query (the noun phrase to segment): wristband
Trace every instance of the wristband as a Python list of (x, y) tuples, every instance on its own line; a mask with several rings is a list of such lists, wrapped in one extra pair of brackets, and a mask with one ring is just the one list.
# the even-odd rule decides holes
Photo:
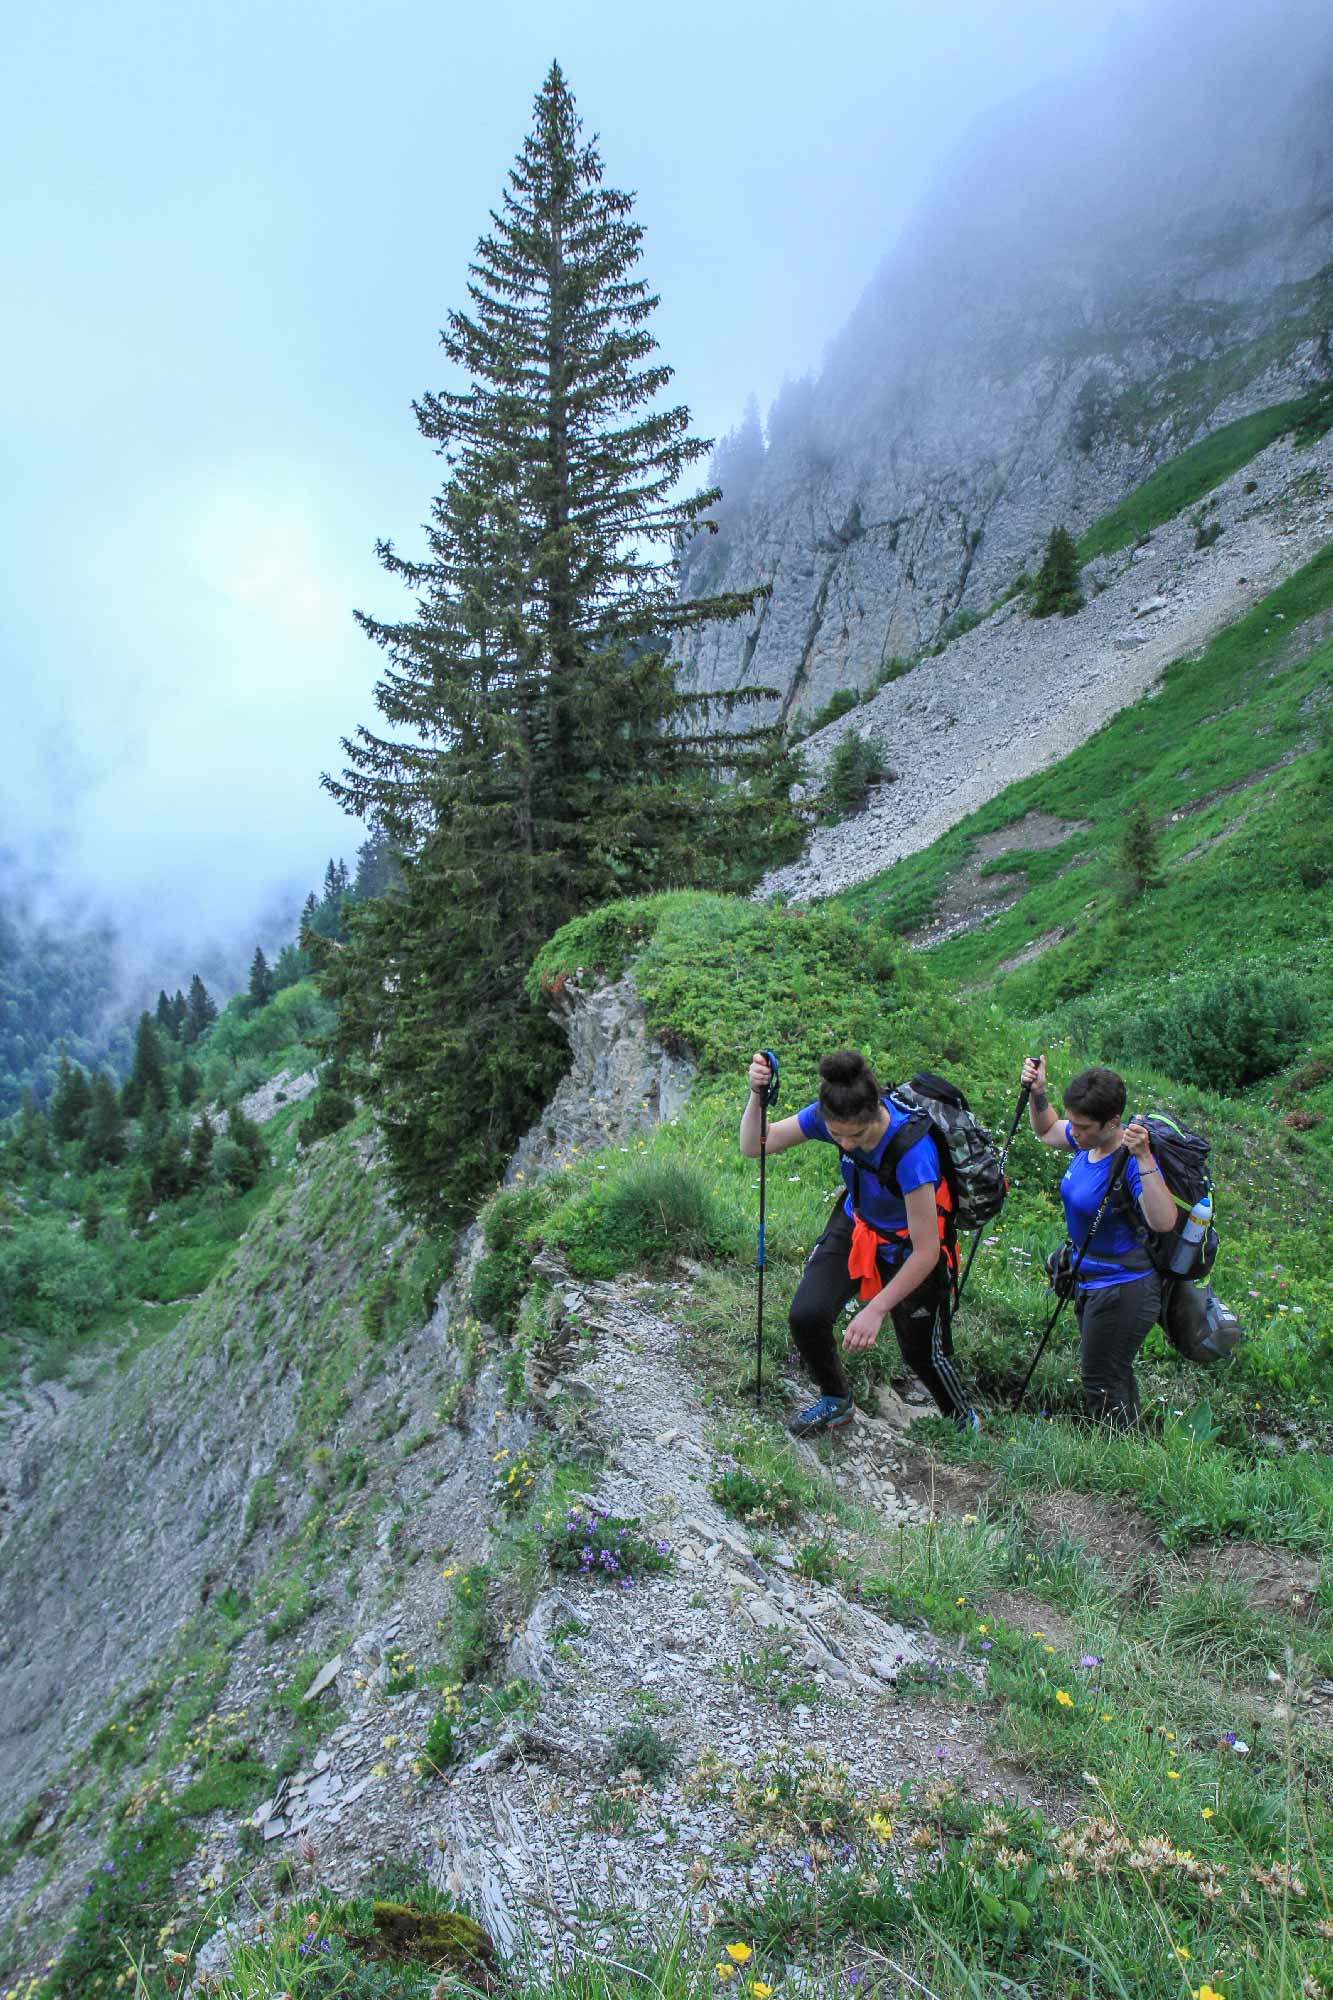
[(1155, 1165), (1148, 1168), (1140, 1168), (1140, 1176), (1141, 1180), (1154, 1175), (1161, 1175), (1161, 1168)]

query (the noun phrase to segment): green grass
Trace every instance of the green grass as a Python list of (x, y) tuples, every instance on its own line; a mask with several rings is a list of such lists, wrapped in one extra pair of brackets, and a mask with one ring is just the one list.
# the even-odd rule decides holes
[(1158, 1527), (1166, 1547), (1249, 1538), (1277, 1546), (1319, 1554), (1326, 1548), (1333, 1517), (1333, 1479), (1325, 1452), (1289, 1453), (1273, 1459), (1254, 1455), (1245, 1443), (1195, 1442), (1183, 1426), (1173, 1422), (1157, 1433), (1143, 1426), (1133, 1433), (1100, 1434), (1030, 1416), (1002, 1417), (981, 1435), (963, 1439), (941, 1421), (931, 1423), (932, 1448), (939, 1457), (996, 1468), (1004, 1494), (1053, 1493), (1071, 1489), (1125, 1498)]
[(1270, 444), (1311, 416), (1322, 399), (1317, 393), (1278, 403), (1223, 426), (1170, 460), (1083, 533), (1076, 546), (1080, 565), (1129, 545), (1198, 502)]

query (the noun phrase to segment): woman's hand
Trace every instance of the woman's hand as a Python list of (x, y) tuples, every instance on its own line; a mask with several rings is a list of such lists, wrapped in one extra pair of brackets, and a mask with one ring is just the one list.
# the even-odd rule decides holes
[(771, 1065), (763, 1054), (757, 1052), (752, 1059), (748, 1071), (749, 1089), (756, 1094), (765, 1094), (772, 1079)]
[(1046, 1092), (1046, 1078), (1045, 1061), (1044, 1054), (1037, 1058), (1027, 1057), (1024, 1061), (1021, 1074), (1021, 1083), (1026, 1089)]
[(876, 1302), (872, 1300), (858, 1312), (848, 1325), (843, 1336), (844, 1349), (849, 1352), (859, 1352), (870, 1348), (876, 1343), (885, 1315), (876, 1309)]
[(1135, 1117), (1128, 1126), (1122, 1127), (1121, 1142), (1133, 1156), (1141, 1171), (1151, 1164), (1151, 1134), (1148, 1127), (1141, 1118)]

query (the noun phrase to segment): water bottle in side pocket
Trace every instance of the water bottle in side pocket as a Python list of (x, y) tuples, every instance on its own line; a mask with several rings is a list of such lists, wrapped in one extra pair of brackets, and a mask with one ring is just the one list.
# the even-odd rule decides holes
[(1186, 1216), (1170, 1256), (1170, 1270), (1173, 1275), (1187, 1276), (1195, 1270), (1200, 1261), (1201, 1249), (1209, 1230), (1213, 1208), (1211, 1193), (1206, 1188)]

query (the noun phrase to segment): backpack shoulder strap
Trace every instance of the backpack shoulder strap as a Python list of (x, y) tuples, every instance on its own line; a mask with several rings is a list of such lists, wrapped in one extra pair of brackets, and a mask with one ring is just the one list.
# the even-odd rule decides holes
[(878, 1178), (889, 1185), (901, 1199), (901, 1190), (898, 1184), (897, 1168), (906, 1151), (933, 1132), (932, 1123), (927, 1112), (918, 1108), (911, 1108), (905, 1120), (892, 1135), (876, 1170)]

